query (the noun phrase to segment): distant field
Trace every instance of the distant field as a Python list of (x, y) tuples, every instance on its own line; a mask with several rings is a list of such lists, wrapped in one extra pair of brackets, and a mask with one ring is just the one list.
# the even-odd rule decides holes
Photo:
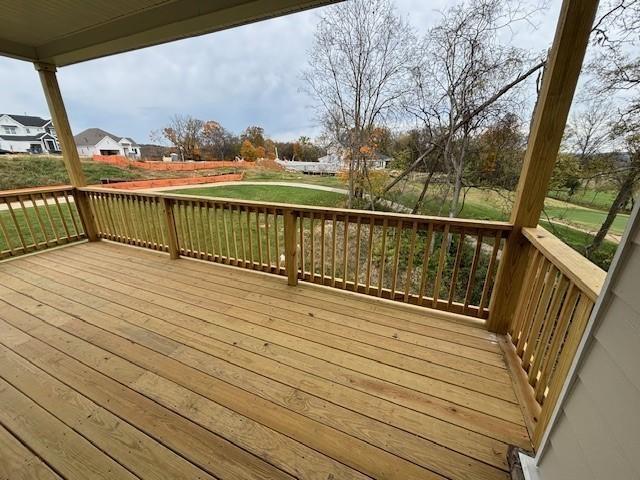
[(230, 185), (224, 186), (172, 190), (173, 193), (180, 193), (192, 195), (198, 195), (214, 197), (233, 198), (265, 202), (284, 203), (333, 207), (342, 207), (345, 203), (345, 195), (339, 193), (296, 187), (265, 185)]

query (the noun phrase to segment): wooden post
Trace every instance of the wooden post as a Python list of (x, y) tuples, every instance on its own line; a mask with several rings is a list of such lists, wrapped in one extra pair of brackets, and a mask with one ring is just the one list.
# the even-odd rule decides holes
[(296, 216), (292, 210), (285, 210), (283, 215), (284, 219), (285, 260), (285, 267), (288, 279), (288, 285), (292, 286), (296, 286), (298, 282), (297, 246), (296, 241), (296, 235), (297, 231), (296, 226)]
[[(63, 160), (69, 176), (71, 184), (75, 187), (84, 187), (87, 183), (80, 162), (74, 138), (70, 126), (56, 76), (56, 66), (48, 64), (36, 63), (34, 65), (39, 74), (42, 85), (52, 120), (63, 155)], [(94, 241), (98, 240), (96, 223), (89, 205), (88, 199), (84, 193), (74, 189), (74, 198), (88, 241)]]
[(559, 149), (590, 35), (599, 0), (563, 0), (553, 43), (545, 69), (540, 95), (535, 109), (528, 143), (511, 218), (514, 227), (506, 242), (491, 301), (488, 330), (505, 334), (515, 312), (527, 266), (527, 241), (520, 232), (523, 227), (535, 227), (538, 223)]
[(175, 220), (171, 200), (161, 196), (161, 208), (165, 221), (165, 225), (167, 229), (167, 234), (169, 253), (171, 259), (179, 259), (179, 245)]

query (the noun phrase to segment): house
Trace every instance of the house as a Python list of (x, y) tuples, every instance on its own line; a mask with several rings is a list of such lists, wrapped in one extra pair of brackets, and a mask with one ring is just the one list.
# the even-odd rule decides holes
[(121, 137), (98, 128), (89, 128), (74, 136), (75, 141), (79, 155), (89, 157), (96, 155), (118, 155), (135, 159), (141, 157), (140, 148), (135, 141), (128, 137)]
[(0, 263), (0, 473), (3, 478), (173, 478), (506, 479), (518, 474), (517, 448), (526, 480), (640, 479), (640, 348), (640, 204), (636, 204), (608, 275), (539, 225), (599, 0), (562, 0), (558, 23), (533, 115), (513, 210), (508, 221), (438, 217), (88, 187), (76, 149), (56, 76), (57, 67), (244, 24), (337, 0), (228, 0), (224, 2), (121, 2), (115, 10), (107, 0), (57, 2), (47, 11), (26, 2), (0, 2), (0, 18), (8, 19), (0, 33), (0, 54), (34, 62), (63, 147), (70, 185), (0, 192), (9, 215), (0, 215), (0, 258), (16, 257)]
[[(345, 154), (338, 149), (333, 148), (326, 156), (318, 158), (318, 162), (291, 161), (287, 161), (279, 159), (275, 160), (287, 170), (297, 172), (313, 174), (326, 174), (333, 175), (342, 170), (346, 170), (348, 166)], [(374, 170), (381, 170), (387, 168), (392, 159), (390, 157), (377, 153), (371, 158), (367, 159), (369, 169)]]
[(10, 114), (0, 114), (0, 153), (59, 153), (60, 149), (57, 138), (56, 133), (51, 121), (40, 117), (34, 116)]

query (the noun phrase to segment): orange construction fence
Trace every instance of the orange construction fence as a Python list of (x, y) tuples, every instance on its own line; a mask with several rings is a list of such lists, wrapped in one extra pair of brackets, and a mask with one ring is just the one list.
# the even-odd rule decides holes
[(211, 169), (231, 167), (232, 168), (241, 168), (246, 169), (255, 167), (255, 162), (237, 161), (213, 161), (191, 162), (180, 162), (136, 161), (130, 160), (123, 156), (113, 155), (106, 156), (100, 155), (93, 155), (93, 161), (121, 166), (132, 166), (143, 169), (158, 171), (191, 171)]

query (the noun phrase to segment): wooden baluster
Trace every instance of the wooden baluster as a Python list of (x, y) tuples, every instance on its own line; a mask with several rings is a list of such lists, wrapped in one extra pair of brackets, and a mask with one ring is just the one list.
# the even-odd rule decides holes
[(240, 240), (242, 255), (242, 263), (245, 268), (249, 266), (248, 259), (247, 251), (244, 232), (242, 214), (243, 210), (242, 206), (237, 206), (238, 220), (238, 229), (240, 233)]
[(361, 243), (361, 218), (359, 214), (357, 218), (356, 231), (356, 250), (355, 254), (354, 277), (354, 282), (353, 291), (358, 292), (359, 288), (360, 261)]
[(149, 216), (153, 230), (156, 246), (156, 250), (164, 251), (164, 240), (161, 233), (162, 228), (159, 228), (158, 217), (158, 198), (152, 198), (148, 200)]
[(171, 259), (175, 259), (179, 258), (180, 252), (177, 229), (174, 210), (174, 205), (173, 201), (165, 197), (162, 197), (160, 207), (164, 218), (167, 235), (168, 250)]
[(112, 224), (113, 234), (112, 239), (120, 242), (124, 242), (124, 239), (122, 235), (122, 229), (120, 228), (117, 213), (114, 209), (113, 197), (111, 195), (103, 194), (104, 208), (110, 220), (111, 226)]
[(213, 214), (217, 240), (218, 244), (218, 261), (222, 264), (224, 255), (223, 254), (222, 230), (220, 226), (220, 223), (218, 215), (218, 204), (214, 202), (212, 206), (213, 206)]
[(559, 313), (569, 287), (569, 280), (562, 274), (552, 300), (551, 305), (543, 322), (543, 327), (538, 344), (531, 356), (533, 361), (529, 370), (528, 380), (531, 385), (535, 386), (540, 371), (540, 367), (545, 356), (545, 351), (549, 345), (549, 341), (554, 328), (559, 318)]
[(418, 223), (414, 219), (412, 226), (408, 258), (408, 263), (405, 278), (404, 301), (406, 303), (408, 303), (412, 285), (412, 274), (413, 270), (415, 249), (417, 234)]
[(309, 221), (310, 229), (310, 281), (315, 282), (316, 273), (315, 248), (315, 216), (313, 212), (311, 212)]
[[(41, 245), (40, 244), (32, 226), (30, 217), (29, 217), (21, 195), (16, 197), (20, 205), (22, 215), (25, 223), (29, 232), (34, 245), (36, 249), (39, 249)], [(45, 238), (46, 241), (46, 235)]]
[[(156, 221), (158, 225), (158, 231), (162, 244), (162, 250), (169, 252), (170, 247), (169, 244), (168, 233), (164, 227), (165, 223), (165, 218), (162, 205), (163, 205), (164, 198), (158, 198), (155, 200), (156, 212)], [(176, 235), (176, 241), (177, 239), (177, 233)]]
[(325, 216), (323, 212), (321, 215), (321, 230), (320, 239), (321, 253), (320, 251), (321, 269), (320, 273), (321, 275), (321, 284), (324, 285), (325, 283), (325, 224)]
[(540, 332), (542, 328), (544, 318), (546, 317), (550, 305), (551, 297), (556, 286), (557, 277), (559, 273), (555, 267), (551, 265), (544, 282), (544, 285), (540, 300), (532, 322), (526, 345), (522, 345), (522, 367), (526, 372), (530, 365), (532, 352), (537, 343)]
[(228, 213), (225, 208), (224, 204), (220, 204), (220, 211), (223, 227), (223, 235), (225, 240), (226, 258), (226, 264), (231, 264), (232, 258), (232, 252), (230, 246), (229, 236), (228, 221)]
[(187, 255), (187, 249), (188, 245), (185, 227), (184, 227), (183, 223), (182, 208), (182, 202), (178, 200), (171, 200), (172, 211), (176, 226), (177, 236), (178, 237), (179, 255)]
[(482, 251), (483, 232), (479, 231), (476, 242), (476, 247), (474, 252), (474, 256), (472, 260), (472, 264), (470, 272), (465, 296), (463, 308), (463, 314), (468, 314), (469, 307), (472, 297), (473, 293), (473, 289), (475, 285), (475, 279), (478, 265)]
[(337, 219), (335, 213), (332, 216), (332, 237), (331, 260), (331, 286), (335, 288), (336, 280), (336, 267), (337, 245)]
[[(287, 273), (288, 281), (288, 285), (293, 286), (297, 285), (298, 281), (298, 264), (296, 256), (297, 255), (296, 234), (296, 216), (292, 210), (285, 210), (283, 214), (284, 216), (284, 232), (285, 254), (285, 269)], [(300, 217), (301, 222), (303, 217)]]
[(238, 251), (236, 233), (234, 215), (234, 209), (232, 203), (229, 206), (229, 211), (228, 216), (230, 228), (230, 233), (233, 243), (234, 261), (234, 265), (238, 266), (239, 264)]
[(270, 229), (269, 222), (269, 211), (265, 206), (264, 210), (265, 220), (265, 231), (266, 247), (267, 267), (267, 271), (271, 271), (272, 262), (271, 249)]
[(65, 216), (64, 216), (61, 208), (59, 203), (58, 196), (55, 192), (53, 196), (54, 203), (56, 207), (56, 211), (57, 211), (64, 231), (66, 236), (65, 239), (70, 239), (71, 235), (69, 230)]
[(276, 273), (279, 274), (280, 272), (280, 250), (279, 233), (278, 222), (277, 217), (278, 217), (276, 209), (273, 209), (273, 215), (274, 221), (273, 226), (275, 241), (275, 255)]
[(40, 197), (44, 207), (43, 210), (45, 211), (48, 222), (57, 244), (62, 244), (60, 234), (59, 236), (58, 231), (54, 223), (46, 196), (41, 192)]
[(434, 284), (434, 289), (432, 299), (432, 307), (436, 308), (438, 304), (439, 295), (441, 286), (444, 263), (448, 252), (447, 252), (449, 244), (449, 233), (450, 225), (446, 224), (443, 231), (439, 255), (439, 259), (437, 272)]
[(422, 268), (420, 286), (418, 298), (418, 305), (422, 305), (428, 281), (428, 271), (431, 252), (431, 245), (433, 238), (433, 223), (428, 223), (427, 235), (425, 241), (424, 247)]
[(384, 280), (384, 274), (386, 255), (386, 240), (388, 224), (388, 219), (384, 217), (382, 230), (381, 249), (381, 257), (379, 267), (377, 294), (378, 297), (381, 297), (382, 293), (383, 286)]
[(33, 195), (29, 195), (29, 199), (32, 205), (32, 210), (35, 214), (38, 225), (40, 230), (42, 234), (43, 242), (46, 246), (50, 246), (50, 239), (40, 212), (40, 208), (37, 204), (37, 200)]
[(539, 305), (543, 288), (545, 288), (547, 276), (553, 266), (550, 262), (545, 261), (540, 271), (533, 288), (531, 297), (532, 301), (530, 302), (523, 318), (522, 329), (522, 333), (516, 346), (516, 351), (519, 356), (521, 356), (524, 350), (526, 344), (529, 339), (529, 332), (537, 310)]
[(75, 214), (72, 208), (71, 207), (71, 203), (68, 195), (66, 191), (62, 193), (64, 193), (65, 201), (72, 223), (74, 227), (75, 235), (78, 239), (80, 236), (80, 229), (79, 229)]
[(15, 214), (13, 207), (10, 200), (5, 197), (4, 202), (10, 214), (13, 223), (14, 229), (15, 229), (19, 239), (22, 246), (23, 253), (27, 253), (29, 247), (26, 241), (20, 225)]
[(457, 279), (459, 271), (464, 245), (465, 236), (466, 234), (464, 229), (462, 229), (459, 235), (459, 239), (457, 247), (455, 260), (454, 263), (454, 268), (451, 277), (451, 281), (449, 290), (448, 295), (448, 309), (450, 312), (454, 300), (455, 292), (455, 288), (457, 283)]
[(537, 249), (530, 247), (529, 252), (531, 254), (527, 266), (526, 276), (523, 283), (523, 287), (519, 301), (518, 307), (513, 318), (509, 328), (509, 333), (511, 337), (512, 343), (517, 344), (521, 334), (521, 326), (523, 322), (524, 313), (528, 307), (529, 302), (532, 301), (531, 296), (533, 285), (537, 278), (538, 271), (544, 260), (544, 258)]
[(262, 271), (264, 262), (263, 263), (262, 237), (260, 230), (260, 211), (257, 207), (255, 211), (256, 225), (256, 239), (258, 248), (259, 266)]
[(6, 226), (3, 219), (3, 215), (1, 213), (0, 216), (0, 232), (2, 232), (5, 243), (6, 244), (11, 255), (14, 256), (15, 254), (15, 250)]
[(392, 270), (392, 279), (390, 297), (391, 299), (395, 299), (397, 283), (397, 279), (400, 249), (401, 249), (401, 240), (402, 234), (403, 224), (402, 220), (398, 220), (395, 230), (395, 239), (394, 256)]
[(347, 214), (345, 217), (344, 224), (343, 247), (343, 256), (342, 260), (343, 266), (343, 272), (342, 276), (343, 278), (342, 285), (342, 289), (346, 289), (347, 282), (348, 266), (348, 256), (349, 234), (349, 217)]
[(131, 228), (130, 218), (127, 211), (126, 206), (126, 199), (125, 195), (119, 195), (115, 197), (119, 205), (120, 212), (123, 222), (126, 237), (129, 244), (135, 244), (135, 237)]
[(571, 282), (567, 294), (558, 318), (557, 324), (552, 334), (552, 339), (539, 377), (534, 390), (534, 395), (538, 403), (542, 404), (550, 378), (558, 360), (558, 356), (565, 342), (566, 336), (571, 324), (571, 320), (577, 307), (578, 302), (581, 297), (579, 289)]
[(153, 248), (152, 236), (150, 233), (148, 222), (149, 222), (149, 218), (145, 210), (145, 196), (135, 197), (133, 199), (137, 215), (140, 221), (140, 234), (143, 235), (143, 243), (146, 248)]
[(140, 221), (137, 217), (137, 213), (135, 209), (135, 203), (134, 198), (130, 195), (123, 195), (123, 197), (127, 219), (131, 228), (131, 233), (133, 240), (134, 244), (138, 246), (144, 246), (142, 242), (142, 236), (140, 233)]
[(365, 283), (365, 293), (369, 294), (371, 286), (372, 262), (373, 258), (373, 242), (375, 226), (373, 217), (371, 216), (369, 226), (369, 232), (367, 250), (367, 267)]
[(299, 219), (299, 256), (300, 278), (305, 279), (305, 259), (305, 245), (304, 222), (304, 215), (301, 211), (300, 214), (296, 213)]
[[(107, 224), (103, 213), (101, 207), (100, 209), (99, 194), (97, 193), (87, 193), (87, 203), (93, 215), (95, 221), (96, 233), (99, 237), (104, 238), (108, 238), (110, 237)], [(57, 232), (57, 229), (54, 230)]]
[(548, 423), (561, 392), (568, 373), (572, 364), (590, 315), (593, 305), (592, 301), (585, 295), (582, 295), (576, 307), (571, 326), (561, 351), (550, 382), (548, 388), (548, 393), (542, 404), (542, 408), (534, 436), (533, 441), (534, 445), (539, 445), (541, 438)]
[(250, 222), (251, 212), (250, 207), (246, 207), (246, 216), (247, 230), (249, 261), (249, 265), (254, 269), (254, 259), (253, 244), (251, 230)]
[(489, 290), (492, 284), (498, 251), (499, 251), (502, 237), (500, 230), (495, 234), (492, 252), (486, 274), (482, 292), (481, 299), (478, 311), (478, 317), (483, 319), (485, 311), (485, 307), (489, 298)]

